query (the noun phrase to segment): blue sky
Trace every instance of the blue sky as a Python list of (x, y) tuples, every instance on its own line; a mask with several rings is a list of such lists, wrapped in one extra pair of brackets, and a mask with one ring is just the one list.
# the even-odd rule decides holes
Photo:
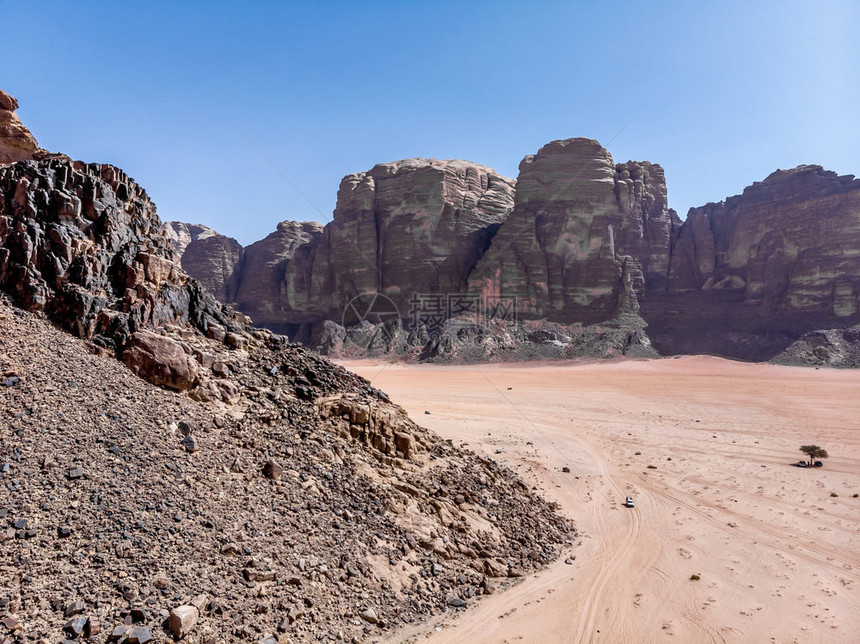
[[(723, 199), (777, 169), (814, 162), (841, 173), (860, 174), (860, 5), (853, 1), (780, 2), (393, 2), (89, 2), (0, 0), (4, 54), (0, 62), (0, 86), (20, 100), (19, 114), (44, 147), (82, 160), (117, 164), (138, 180), (156, 201), (161, 218), (204, 223), (247, 244), (268, 234), (283, 219), (329, 221), (341, 176), (384, 162), (414, 156), (468, 159), (515, 177), (520, 159), (551, 140), (581, 135), (599, 139), (618, 162), (630, 159), (658, 162), (666, 169), (670, 203), (683, 217), (689, 207)], [(304, 198), (248, 143), (241, 131), (308, 197)]]

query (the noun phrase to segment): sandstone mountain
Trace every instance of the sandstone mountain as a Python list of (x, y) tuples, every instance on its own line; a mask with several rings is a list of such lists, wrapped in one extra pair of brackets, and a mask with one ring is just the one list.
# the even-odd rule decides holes
[(675, 214), (667, 208), (665, 179), (661, 167), (647, 163), (614, 164), (609, 152), (592, 139), (571, 139), (547, 144), (534, 155), (527, 156), (520, 165), (514, 209), (493, 240), (489, 251), (469, 276), (470, 286), (484, 296), (515, 297), (519, 316), (568, 323), (579, 322), (587, 324), (608, 320), (618, 313), (638, 313), (638, 296), (644, 295), (645, 287), (658, 288), (664, 283), (669, 261), (670, 233)]
[(725, 201), (691, 209), (685, 222), (674, 230), (671, 262), (666, 290), (645, 300), (645, 316), (651, 325), (649, 331), (657, 347), (662, 351), (707, 352), (749, 359), (770, 359), (806, 331), (847, 328), (860, 322), (860, 181), (850, 176), (840, 176), (813, 165), (778, 171)]
[[(692, 209), (683, 223), (668, 206), (663, 168), (647, 162), (614, 163), (610, 154), (594, 140), (578, 138), (551, 142), (522, 161), (517, 182), (465, 161), (404, 160), (343, 178), (333, 222), (303, 243), (285, 245), (286, 252), (272, 255), (283, 273), (237, 265), (241, 282), (256, 285), (251, 297), (239, 297), (239, 308), (268, 326), (325, 352), (409, 354), (422, 359), (484, 360), (556, 357), (707, 353), (752, 360), (773, 359), (806, 332), (848, 329), (860, 323), (860, 219), (860, 182), (810, 165), (777, 172), (723, 202)], [(377, 294), (393, 314), (372, 316), (352, 301), (363, 294)], [(501, 310), (507, 317), (488, 321)], [(299, 225), (283, 222), (278, 230)]]
[[(341, 182), (333, 221), (327, 226), (307, 259), (289, 263), (285, 277), (286, 323), (315, 323), (326, 319), (342, 321), (346, 303), (366, 292), (377, 292), (388, 297), (399, 312), (408, 312), (413, 293), (461, 293), (466, 291), (468, 275), (486, 250), (495, 231), (510, 211), (513, 199), (513, 181), (488, 168), (463, 161), (441, 161), (430, 159), (409, 159), (377, 165), (369, 171), (347, 176)], [(348, 324), (357, 321), (346, 316)]]
[(184, 251), (208, 239), (189, 227), (168, 236), (143, 188), (116, 167), (47, 157), (0, 164), (0, 474), (0, 641), (163, 641), (169, 634), (194, 641), (365, 641), (437, 612), (463, 608), (512, 579), (544, 566), (572, 543), (572, 526), (512, 473), (488, 459), (452, 446), (416, 425), (405, 412), (367, 382), (281, 335), (251, 326), (250, 319), (217, 300), (175, 262), (174, 243), (190, 238)]

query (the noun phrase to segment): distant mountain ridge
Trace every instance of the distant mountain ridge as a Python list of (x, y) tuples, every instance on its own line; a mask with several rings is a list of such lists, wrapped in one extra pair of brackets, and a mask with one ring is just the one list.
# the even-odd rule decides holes
[[(333, 222), (326, 225), (285, 221), (264, 241), (251, 245), (253, 262), (241, 258), (237, 241), (192, 240), (181, 259), (183, 267), (219, 293), (223, 284), (236, 284), (228, 299), (259, 323), (326, 352), (407, 354), (423, 358), (465, 360), (706, 353), (748, 360), (787, 360), (794, 363), (854, 366), (857, 360), (843, 342), (801, 351), (793, 344), (806, 333), (852, 328), (860, 322), (860, 181), (810, 165), (776, 172), (722, 202), (691, 209), (683, 223), (668, 205), (664, 172), (659, 165), (647, 162), (614, 163), (609, 152), (592, 139), (575, 138), (551, 142), (523, 160), (516, 182), (473, 162), (412, 159), (377, 165), (368, 172), (348, 175), (341, 183)], [(473, 324), (468, 312), (450, 310), (450, 301), (463, 297), (481, 302), (515, 301), (515, 321)], [(396, 312), (377, 334), (381, 320), (345, 315), (353, 298), (379, 292)], [(432, 299), (445, 301), (444, 311), (414, 310)], [(186, 225), (170, 221), (166, 226), (179, 230)]]

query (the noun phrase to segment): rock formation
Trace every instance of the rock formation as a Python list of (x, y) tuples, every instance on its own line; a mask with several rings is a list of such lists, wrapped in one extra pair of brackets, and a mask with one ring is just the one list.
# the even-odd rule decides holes
[[(259, 241), (245, 248), (240, 270), (241, 278), (235, 300), (238, 308), (252, 317), (257, 324), (274, 328), (288, 320), (287, 315), (290, 298), (287, 292), (286, 275), (291, 262), (306, 268), (323, 232), (323, 226), (315, 222), (300, 222), (284, 221), (279, 224), (276, 231)], [(291, 287), (302, 293), (309, 293), (311, 281), (302, 269), (291, 271)]]
[(667, 286), (663, 294), (649, 296), (644, 308), (656, 346), (663, 352), (706, 352), (748, 359), (768, 359), (807, 330), (850, 327), (860, 321), (860, 181), (809, 165), (786, 171), (780, 170), (722, 202), (691, 209), (685, 222), (675, 227)]
[(204, 641), (308, 641), (363, 641), (393, 636), (392, 630), (454, 607), (459, 609), (510, 580), (539, 570), (572, 544), (573, 526), (509, 470), (488, 459), (456, 447), (420, 427), (369, 382), (270, 331), (252, 327), (246, 317), (219, 303), (176, 263), (174, 249), (145, 191), (117, 167), (55, 159), (19, 161), (0, 167), (0, 407), (9, 411), (0, 427), (0, 489), (9, 491), (0, 504), (0, 550), (4, 583), (0, 589), (0, 640), (153, 642), (166, 624), (176, 637)]
[(232, 303), (236, 298), (244, 249), (235, 239), (220, 235), (207, 226), (177, 222), (169, 222), (164, 225), (165, 232), (172, 245), (176, 260), (180, 262), (184, 270), (196, 279), (221, 302)]
[(243, 331), (248, 319), (228, 311), (175, 264), (172, 250), (146, 192), (120, 170), (112, 166), (52, 159), (38, 162), (20, 162), (0, 168), (0, 288), (12, 294), (18, 304), (30, 310), (41, 310), (62, 326), (105, 347), (121, 350), (134, 332), (147, 327), (189, 322), (206, 333), (211, 324), (234, 331)]
[[(608, 151), (592, 140), (579, 138), (551, 142), (523, 160), (517, 182), (465, 161), (404, 160), (343, 178), (333, 222), (323, 229), (286, 221), (239, 263), (238, 307), (269, 327), (326, 352), (406, 353), (424, 359), (495, 359), (547, 356), (702, 353), (757, 360), (773, 358), (807, 332), (845, 329), (860, 322), (860, 182), (810, 165), (775, 173), (725, 201), (692, 209), (683, 224), (668, 206), (663, 168), (648, 162), (614, 163)], [(490, 311), (495, 306), (519, 319), (504, 329), (450, 305), (462, 295)], [(229, 300), (232, 254), (210, 287)], [(387, 309), (370, 315), (352, 298), (374, 292)], [(183, 259), (183, 266), (203, 279), (217, 272)], [(428, 311), (426, 296), (437, 303), (436, 312)], [(220, 245), (211, 261), (226, 255)]]
[(341, 182), (333, 222), (327, 225), (316, 247), (309, 250), (307, 260), (291, 262), (287, 267), (284, 290), (286, 319), (293, 323), (318, 322), (325, 319), (342, 321), (346, 305), (359, 294), (374, 292), (385, 294), (405, 319), (411, 306), (410, 299), (416, 293), (465, 293), (469, 273), (486, 250), (493, 235), (510, 210), (513, 198), (514, 182), (488, 168), (464, 161), (442, 161), (431, 159), (408, 159), (401, 161), (377, 165), (369, 171), (346, 176)]
[[(644, 294), (647, 281), (657, 286), (664, 282), (669, 259), (670, 231), (674, 213), (667, 208), (665, 181), (661, 167), (648, 163), (614, 164), (610, 154), (594, 140), (579, 138), (553, 142), (521, 161), (514, 210), (493, 239), (492, 246), (469, 277), (470, 287), (486, 297), (515, 297), (519, 317), (589, 324), (607, 320), (621, 313), (638, 313), (638, 297)], [(631, 287), (637, 296), (630, 297)]]
[(190, 243), (219, 234), (207, 226), (199, 224), (193, 224), (171, 221), (164, 224), (165, 232), (172, 245), (174, 251), (177, 256), (177, 260), (182, 257), (185, 250)]
[(19, 106), (17, 100), (4, 91), (0, 89), (0, 165), (39, 158), (43, 158), (49, 154), (40, 148), (36, 140), (26, 127), (22, 124), (15, 112)]
[(240, 270), (243, 261), (244, 249), (235, 239), (216, 234), (193, 241), (187, 246), (181, 257), (182, 268), (196, 279), (221, 302), (232, 303), (236, 300), (240, 279)]

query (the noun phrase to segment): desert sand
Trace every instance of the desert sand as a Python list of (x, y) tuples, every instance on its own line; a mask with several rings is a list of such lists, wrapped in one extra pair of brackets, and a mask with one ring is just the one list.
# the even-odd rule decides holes
[[(580, 535), (569, 552), (543, 572), (521, 580), (509, 590), (473, 601), (469, 608), (394, 637), (392, 641), (463, 642), (860, 642), (860, 497), (860, 385), (860, 372), (739, 363), (706, 356), (646, 361), (458, 366), (409, 365), (353, 361), (344, 364), (387, 392), (418, 421), (448, 439), (508, 464), (575, 520)], [(821, 468), (798, 469), (799, 446), (810, 442), (828, 449), (830, 456)], [(622, 506), (626, 494), (635, 498), (633, 510)]]

